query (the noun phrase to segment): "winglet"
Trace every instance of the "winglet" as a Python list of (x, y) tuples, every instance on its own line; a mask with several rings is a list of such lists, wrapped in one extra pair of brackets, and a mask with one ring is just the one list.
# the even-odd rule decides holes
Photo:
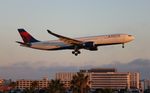
[(52, 34), (52, 33), (49, 29), (48, 31), (47, 29), (48, 33)]
[(47, 30), (49, 34), (53, 35), (59, 38), (62, 37), (63, 37), (63, 36), (56, 34), (49, 30)]

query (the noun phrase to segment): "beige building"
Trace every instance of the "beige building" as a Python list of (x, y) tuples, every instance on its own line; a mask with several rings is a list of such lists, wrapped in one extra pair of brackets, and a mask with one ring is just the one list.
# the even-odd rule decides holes
[[(139, 73), (122, 72), (117, 72), (117, 70), (113, 68), (95, 68), (97, 69), (84, 70), (80, 70), (80, 72), (82, 72), (89, 76), (89, 82), (88, 80), (90, 88), (95, 89), (104, 88), (119, 89), (123, 89), (128, 88), (126, 89), (135, 88), (139, 88), (139, 83), (140, 77)], [(72, 79), (73, 75), (77, 74), (75, 73), (67, 72), (64, 72), (60, 73), (56, 73), (56, 79), (60, 79), (61, 81), (65, 86), (65, 88), (70, 88), (70, 82)]]
[(30, 88), (33, 82), (36, 81), (38, 84), (38, 88), (47, 88), (49, 83), (51, 82), (47, 79), (49, 78), (44, 78), (41, 80), (27, 80), (21, 79), (23, 80), (19, 80), (15, 81), (17, 82), (17, 88), (22, 89)]
[(56, 73), (56, 79), (60, 79), (62, 83), (63, 83), (65, 88), (70, 88), (71, 83), (70, 85), (70, 83), (72, 79), (73, 76), (76, 75), (76, 72), (59, 72), (61, 73)]
[(143, 80), (144, 86), (143, 85), (144, 89), (150, 89), (150, 80)]
[(140, 87), (140, 74), (137, 72), (130, 72), (130, 85), (131, 83), (130, 88), (135, 88), (139, 89)]
[(128, 88), (129, 90), (130, 86), (130, 73), (126, 73), (114, 72), (101, 73), (97, 73), (96, 71), (96, 73), (92, 72), (90, 75), (90, 82), (91, 80), (90, 88), (95, 89), (100, 89), (98, 88), (106, 89), (104, 88), (117, 89), (123, 89)]

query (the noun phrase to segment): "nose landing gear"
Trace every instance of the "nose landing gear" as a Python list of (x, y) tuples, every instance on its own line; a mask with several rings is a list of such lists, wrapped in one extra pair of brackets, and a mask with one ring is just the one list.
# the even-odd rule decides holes
[(123, 43), (122, 46), (123, 49), (125, 47)]

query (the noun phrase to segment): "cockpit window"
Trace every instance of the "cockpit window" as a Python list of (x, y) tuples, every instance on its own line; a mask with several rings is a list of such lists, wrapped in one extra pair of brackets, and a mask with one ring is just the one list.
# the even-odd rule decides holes
[(133, 35), (128, 35), (130, 37)]

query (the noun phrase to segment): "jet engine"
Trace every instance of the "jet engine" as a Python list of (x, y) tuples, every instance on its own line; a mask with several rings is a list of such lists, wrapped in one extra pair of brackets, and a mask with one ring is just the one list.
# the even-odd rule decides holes
[(86, 42), (83, 44), (83, 48), (87, 49), (88, 50), (94, 51), (98, 50), (97, 46), (93, 43), (95, 42)]

